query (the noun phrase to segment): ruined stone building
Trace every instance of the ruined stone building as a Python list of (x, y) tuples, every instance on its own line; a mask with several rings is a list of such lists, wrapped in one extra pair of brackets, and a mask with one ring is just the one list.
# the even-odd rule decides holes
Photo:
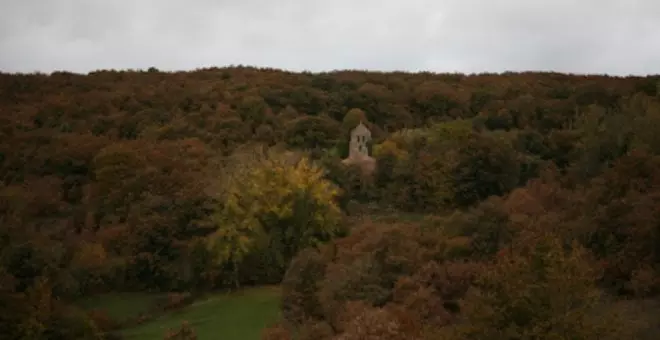
[(376, 163), (375, 159), (370, 156), (368, 145), (372, 139), (370, 130), (369, 130), (362, 122), (351, 131), (349, 146), (349, 154), (348, 158), (344, 159), (343, 163), (347, 165), (358, 165), (364, 172), (369, 173), (373, 172), (375, 169)]

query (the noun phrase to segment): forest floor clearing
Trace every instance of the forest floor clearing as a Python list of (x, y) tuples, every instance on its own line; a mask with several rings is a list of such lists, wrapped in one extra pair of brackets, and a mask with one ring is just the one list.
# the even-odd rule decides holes
[[(260, 340), (261, 331), (278, 320), (279, 314), (280, 292), (279, 287), (266, 286), (262, 287), (245, 288), (239, 291), (210, 294), (197, 300), (190, 305), (177, 310), (166, 312), (141, 324), (121, 329), (118, 333), (126, 340), (161, 340), (170, 329), (178, 329), (186, 320), (195, 331), (199, 340), (212, 339), (235, 340)], [(94, 299), (85, 303), (88, 307), (101, 308), (107, 312), (109, 316), (118, 319), (136, 316), (147, 311), (162, 294), (108, 294)]]

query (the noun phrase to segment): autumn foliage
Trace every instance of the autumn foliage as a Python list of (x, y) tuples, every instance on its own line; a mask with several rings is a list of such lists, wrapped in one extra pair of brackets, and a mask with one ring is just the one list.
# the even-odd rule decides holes
[(226, 168), (225, 181), (217, 187), (219, 207), (212, 220), (218, 227), (208, 238), (209, 249), (218, 265), (229, 265), (234, 271), (234, 282), (238, 285), (240, 275), (253, 282), (278, 282), (291, 259), (298, 251), (307, 247), (315, 247), (341, 234), (341, 211), (335, 203), (339, 190), (333, 183), (324, 178), (324, 170), (305, 157), (289, 153), (278, 153), (272, 150), (257, 150), (241, 157), (234, 157)]
[[(660, 122), (660, 77), (581, 76), (552, 73), (449, 74), (342, 71), (316, 74), (241, 67), (203, 69), (190, 72), (98, 71), (84, 75), (61, 72), (50, 74), (0, 74), (0, 332), (16, 339), (95, 339), (111, 327), (100, 313), (86, 313), (75, 307), (77, 298), (109, 291), (162, 291), (180, 294), (254, 284), (283, 283), (282, 322), (266, 334), (275, 338), (397, 339), (544, 338), (560, 333), (586, 339), (635, 329), (628, 318), (607, 314), (609, 323), (594, 321), (592, 310), (609, 311), (609, 299), (654, 299), (660, 291), (660, 140), (656, 127)], [(373, 133), (372, 154), (379, 164), (371, 177), (341, 163), (347, 152), (349, 130), (361, 120)], [(182, 295), (171, 295), (174, 307), (190, 301)], [(406, 214), (427, 214), (428, 219), (406, 221)], [(393, 214), (394, 220), (378, 219), (381, 214)], [(172, 336), (187, 337), (187, 327)], [(537, 291), (553, 291), (551, 300)]]

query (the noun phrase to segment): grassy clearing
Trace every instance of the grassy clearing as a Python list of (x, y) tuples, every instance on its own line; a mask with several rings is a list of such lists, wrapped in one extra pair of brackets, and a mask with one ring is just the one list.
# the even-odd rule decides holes
[(207, 298), (198, 300), (190, 306), (178, 311), (167, 313), (162, 316), (141, 325), (124, 330), (120, 333), (128, 340), (161, 340), (168, 329), (179, 327), (183, 321), (188, 321), (195, 330), (200, 340), (212, 339), (235, 340), (245, 340), (260, 339), (261, 331), (266, 327), (277, 320), (279, 316), (279, 289), (275, 287), (261, 287), (247, 289), (237, 292), (212, 295)]
[(87, 310), (98, 309), (104, 310), (112, 319), (120, 321), (125, 319), (137, 317), (139, 314), (148, 312), (151, 307), (156, 303), (156, 301), (164, 296), (163, 294), (131, 293), (110, 293), (88, 298), (80, 302), (80, 305)]

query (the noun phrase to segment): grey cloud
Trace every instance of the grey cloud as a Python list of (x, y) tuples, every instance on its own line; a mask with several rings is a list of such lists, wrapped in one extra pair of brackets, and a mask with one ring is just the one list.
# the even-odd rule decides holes
[(321, 1), (317, 0), (192, 0), (184, 1), (162, 0), (66, 0), (50, 1), (22, 0), (4, 4), (0, 16), (0, 70), (21, 72), (63, 70), (82, 72), (103, 68), (146, 68), (152, 66), (168, 70), (241, 64), (316, 71), (349, 68), (389, 70), (419, 70), (471, 72), (517, 70), (549, 70), (584, 73), (637, 74), (660, 73), (660, 2), (653, 0), (358, 0)]

